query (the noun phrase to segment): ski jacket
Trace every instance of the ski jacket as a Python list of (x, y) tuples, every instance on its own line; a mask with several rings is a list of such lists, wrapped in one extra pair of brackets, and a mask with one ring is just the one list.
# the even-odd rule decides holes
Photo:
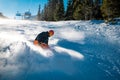
[(39, 33), (35, 40), (36, 40), (40, 43), (39, 44), (43, 43), (48, 44), (49, 34), (49, 32), (41, 32), (43, 33)]

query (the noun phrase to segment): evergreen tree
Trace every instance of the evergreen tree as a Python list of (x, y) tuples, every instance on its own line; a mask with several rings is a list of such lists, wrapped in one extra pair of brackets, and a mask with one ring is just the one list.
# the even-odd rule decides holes
[(65, 20), (70, 20), (74, 19), (73, 16), (73, 5), (72, 7), (73, 0), (68, 0), (67, 9), (65, 15)]
[(99, 2), (101, 0), (73, 0), (72, 4), (73, 12), (73, 18), (77, 20), (81, 20), (79, 19), (86, 20), (97, 19), (101, 19), (102, 18), (101, 13)]
[(100, 9), (101, 5), (100, 0), (94, 0), (93, 7), (93, 16), (92, 14), (93, 18), (94, 19), (103, 19), (102, 14)]
[(73, 9), (73, 18), (77, 20), (82, 19), (83, 14), (82, 16), (81, 11), (81, 0), (73, 0), (73, 5), (72, 3)]
[(37, 15), (37, 20), (41, 20), (41, 16), (40, 9), (40, 4), (39, 7)]
[(48, 0), (48, 3), (45, 5), (43, 13), (45, 15), (42, 15), (42, 17), (44, 20), (51, 21), (63, 20), (64, 16), (64, 5), (63, 0)]
[(54, 21), (54, 14), (56, 9), (56, 5), (58, 2), (58, 0), (48, 0), (47, 11), (48, 17), (48, 21)]
[(85, 20), (89, 20), (92, 19), (92, 11), (93, 13), (92, 4), (92, 0), (85, 0), (83, 1), (82, 10), (84, 14), (84, 18)]
[(46, 10), (47, 14), (47, 18), (48, 16), (47, 20), (50, 21), (54, 20), (53, 19), (53, 11), (54, 13), (52, 6), (53, 8), (52, 4), (52, 0), (48, 0), (47, 11)]
[(93, 1), (91, 0), (73, 0), (73, 15), (74, 19), (78, 19), (87, 20), (92, 19), (93, 15), (92, 17), (93, 13)]
[(63, 20), (64, 16), (64, 5), (63, 0), (58, 0), (58, 3), (56, 5), (56, 9), (54, 15), (54, 20), (58, 21), (59, 20)]
[(105, 19), (110, 20), (116, 17), (120, 17), (120, 7), (119, 9), (120, 5), (120, 1), (118, 0), (103, 0), (103, 4), (101, 8), (103, 14), (102, 14), (104, 18)]
[(45, 20), (44, 17), (44, 10), (42, 10), (41, 15), (41, 20)]
[(44, 21), (45, 19), (47, 22), (48, 18), (48, 7), (46, 3), (44, 7), (43, 16), (42, 15)]

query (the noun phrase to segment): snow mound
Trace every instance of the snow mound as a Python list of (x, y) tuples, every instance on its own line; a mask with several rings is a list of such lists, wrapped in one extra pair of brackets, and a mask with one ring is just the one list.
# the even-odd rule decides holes
[[(0, 74), (4, 72), (3, 79), (7, 78), (6, 76), (10, 77), (8, 78), (12, 78), (14, 77), (9, 74), (15, 75), (17, 74), (19, 75), (25, 73), (26, 77), (28, 72), (28, 74), (32, 74), (31, 71), (26, 71), (26, 68), (29, 68), (29, 70), (34, 70), (34, 73), (47, 71), (56, 70), (64, 72), (67, 74), (74, 73), (74, 70), (67, 69), (68, 64), (71, 68), (72, 69), (72, 66), (70, 65), (73, 65), (71, 61), (71, 60), (73, 61), (77, 60), (81, 60), (85, 57), (83, 55), (78, 52), (74, 51), (75, 50), (66, 49), (62, 47), (53, 45), (51, 48), (52, 49), (44, 50), (42, 48), (34, 46), (33, 43), (25, 39), (24, 36), (21, 35), (16, 33), (14, 35), (13, 33), (15, 32), (1, 32), (0, 35), (0, 72), (1, 70)], [(68, 63), (63, 63), (63, 59), (66, 62)], [(5, 69), (5, 73), (4, 71)], [(12, 74), (11, 72), (12, 70)], [(24, 78), (26, 78), (25, 76)]]
[[(33, 21), (11, 20), (0, 20), (0, 52), (0, 80), (54, 80), (90, 80), (119, 80), (120, 78), (120, 54), (119, 56), (120, 50), (120, 29), (119, 25), (111, 25), (104, 23), (101, 21), (69, 21), (50, 22), (42, 21)], [(42, 48), (34, 46), (33, 41), (37, 35), (41, 32), (51, 30), (49, 29), (53, 29), (55, 31), (55, 35), (49, 38), (50, 42), (49, 40), (50, 49), (43, 50)]]

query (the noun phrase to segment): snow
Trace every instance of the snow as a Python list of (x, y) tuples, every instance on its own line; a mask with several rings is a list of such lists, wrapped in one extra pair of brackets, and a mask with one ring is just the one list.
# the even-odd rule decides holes
[[(102, 21), (95, 20), (93, 21), (62, 21), (56, 22), (38, 21), (16, 20), (2, 20), (1, 18), (0, 23), (0, 80), (90, 80), (119, 80), (120, 78), (120, 25), (113, 25), (107, 24)], [(33, 46), (33, 42), (36, 36), (41, 32), (51, 30), (49, 29), (53, 29), (55, 31), (55, 35), (51, 37), (50, 37), (49, 41), (50, 49), (48, 50), (44, 50), (39, 47)]]

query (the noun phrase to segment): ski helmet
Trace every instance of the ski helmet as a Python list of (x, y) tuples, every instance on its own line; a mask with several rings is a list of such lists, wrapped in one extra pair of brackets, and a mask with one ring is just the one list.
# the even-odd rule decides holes
[(54, 35), (54, 31), (53, 30), (49, 30), (49, 32), (50, 36)]

